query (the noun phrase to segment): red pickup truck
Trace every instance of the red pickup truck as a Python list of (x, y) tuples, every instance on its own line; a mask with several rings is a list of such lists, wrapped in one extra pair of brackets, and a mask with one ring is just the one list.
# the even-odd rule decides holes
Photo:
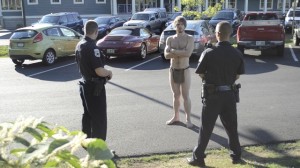
[(245, 49), (259, 49), (261, 50), (271, 48), (276, 48), (278, 56), (284, 56), (285, 33), (284, 28), (281, 22), (276, 13), (267, 13), (253, 12), (245, 15), (243, 20), (237, 31), (237, 47), (243, 54)]

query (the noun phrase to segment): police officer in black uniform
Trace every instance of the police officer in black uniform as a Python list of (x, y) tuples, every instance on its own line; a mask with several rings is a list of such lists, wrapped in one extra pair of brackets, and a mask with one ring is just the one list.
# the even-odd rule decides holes
[(112, 72), (104, 68), (104, 60), (103, 56), (100, 52), (96, 45), (96, 40), (98, 33), (98, 24), (94, 21), (90, 20), (85, 23), (84, 30), (85, 35), (83, 39), (77, 44), (75, 54), (76, 52), (76, 59), (82, 79), (79, 83), (80, 87), (80, 94), (84, 110), (82, 121), (82, 131), (87, 134), (87, 138), (100, 138), (106, 141), (107, 125), (107, 113), (106, 94), (105, 85), (106, 81), (112, 79)]
[(237, 128), (237, 114), (236, 103), (238, 99), (238, 85), (234, 83), (239, 77), (239, 75), (244, 73), (244, 62), (242, 58), (242, 53), (233, 47), (231, 45), (229, 41), (232, 30), (231, 26), (226, 20), (218, 23), (215, 31), (218, 42), (214, 47), (206, 49), (201, 55), (198, 66), (195, 73), (199, 74), (202, 79), (203, 85), (203, 96), (202, 123), (199, 135), (198, 145), (194, 148), (192, 157), (187, 159), (188, 163), (195, 166), (205, 166), (204, 158), (207, 156), (204, 153), (207, 146), (216, 121), (219, 116), (229, 138), (229, 146), (231, 153), (232, 163), (234, 164), (242, 162), (241, 157), (241, 150)]

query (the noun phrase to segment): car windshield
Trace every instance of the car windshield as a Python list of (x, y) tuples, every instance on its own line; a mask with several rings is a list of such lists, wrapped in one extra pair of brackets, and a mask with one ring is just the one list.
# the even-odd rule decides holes
[(40, 19), (39, 23), (58, 23), (59, 17), (60, 16), (43, 16), (41, 20)]
[(214, 17), (213, 15), (212, 20), (231, 20), (233, 17), (233, 12), (218, 12)]
[(134, 14), (131, 19), (132, 20), (149, 20), (150, 18), (149, 19), (150, 15), (148, 14)]
[(18, 30), (20, 31), (15, 31), (11, 37), (11, 39), (23, 39), (35, 37), (34, 36), (38, 33), (34, 30)]
[[(300, 11), (296, 11), (295, 13), (295, 17), (300, 17)], [(288, 17), (293, 17), (294, 13), (294, 11), (290, 11)]]
[(98, 23), (96, 24), (108, 24), (110, 19), (108, 18), (97, 18), (94, 20)]

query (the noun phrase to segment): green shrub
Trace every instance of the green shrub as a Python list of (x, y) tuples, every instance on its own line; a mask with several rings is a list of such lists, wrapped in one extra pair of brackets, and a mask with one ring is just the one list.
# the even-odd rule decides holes
[(8, 56), (8, 47), (6, 46), (0, 46), (0, 57)]
[[(50, 128), (51, 125), (39, 119), (31, 117), (27, 118), (19, 118), (14, 122), (8, 122), (0, 124), (0, 167), (11, 168), (50, 167), (69, 167), (80, 168), (103, 167), (114, 168), (116, 167), (113, 161), (112, 162), (113, 155), (103, 140), (94, 138), (90, 138), (86, 139), (86, 134), (80, 131), (70, 131), (64, 127), (58, 126)], [(82, 159), (73, 154), (81, 148), (85, 148), (88, 154)]]

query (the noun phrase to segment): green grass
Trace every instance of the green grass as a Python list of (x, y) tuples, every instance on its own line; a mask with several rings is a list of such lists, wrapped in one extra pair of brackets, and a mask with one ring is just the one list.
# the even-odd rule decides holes
[(8, 57), (8, 47), (6, 46), (0, 46), (0, 58), (4, 57)]
[[(283, 143), (272, 144), (260, 146), (253, 146), (243, 147), (242, 157), (244, 161), (244, 164), (233, 165), (229, 156), (228, 150), (224, 148), (207, 150), (207, 158), (205, 159), (206, 165), (209, 168), (261, 168), (283, 168), (288, 167), (293, 168), (300, 167), (300, 140), (296, 141)], [(149, 168), (147, 167), (156, 168), (192, 168), (186, 163), (186, 158), (191, 156), (191, 152), (187, 153), (167, 154), (130, 158), (121, 158), (116, 160), (117, 164), (119, 168)]]

